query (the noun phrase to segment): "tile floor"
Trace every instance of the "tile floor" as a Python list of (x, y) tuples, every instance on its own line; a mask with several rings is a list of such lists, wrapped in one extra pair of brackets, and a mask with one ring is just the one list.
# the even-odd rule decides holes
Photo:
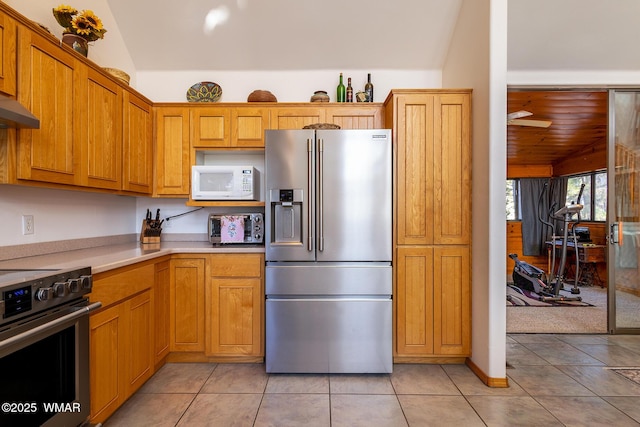
[(176, 426), (407, 426), (620, 426), (640, 425), (640, 386), (606, 367), (640, 367), (640, 336), (517, 334), (507, 336), (507, 372), (510, 388), (487, 388), (465, 365), (395, 365), (392, 375), (318, 375), (266, 374), (263, 364), (167, 364), (160, 370), (105, 423), (103, 427)]

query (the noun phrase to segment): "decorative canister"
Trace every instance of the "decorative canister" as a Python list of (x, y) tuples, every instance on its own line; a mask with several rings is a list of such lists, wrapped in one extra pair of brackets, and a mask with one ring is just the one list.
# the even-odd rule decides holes
[(329, 102), (330, 98), (326, 91), (315, 91), (310, 100), (312, 102)]
[(72, 49), (86, 57), (88, 56), (88, 41), (82, 37), (78, 35), (69, 33), (62, 34), (62, 43), (72, 48)]

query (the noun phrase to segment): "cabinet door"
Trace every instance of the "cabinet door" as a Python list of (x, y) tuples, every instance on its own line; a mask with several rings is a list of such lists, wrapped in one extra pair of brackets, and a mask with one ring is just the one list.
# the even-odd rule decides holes
[(423, 94), (407, 94), (398, 96), (395, 102), (397, 158), (396, 162), (397, 180), (397, 241), (398, 245), (411, 244), (433, 244), (434, 227), (433, 222), (433, 188), (434, 184), (433, 175), (434, 161), (433, 142), (434, 134), (433, 130), (434, 96)]
[(397, 254), (396, 281), (397, 287), (394, 299), (396, 310), (396, 354), (403, 356), (417, 356), (432, 355), (434, 351), (434, 340), (433, 336), (434, 324), (434, 314), (433, 310), (434, 298), (433, 257), (434, 249), (427, 247), (397, 247)]
[(75, 70), (80, 66), (80, 62), (74, 58), (73, 54), (64, 51), (39, 35), (28, 31), (21, 31), (19, 37), (19, 59), (21, 72), (19, 76), (20, 90), (17, 99), (40, 120), (40, 129), (20, 129), (18, 136), (18, 155), (17, 178), (61, 184), (79, 185), (81, 177), (81, 148), (78, 135), (74, 128), (78, 124), (76, 100), (77, 96)]
[(265, 108), (241, 107), (231, 108), (231, 125), (232, 131), (230, 147), (245, 148), (264, 148), (264, 133), (265, 129), (269, 129), (269, 110)]
[(217, 107), (194, 107), (190, 109), (191, 119), (191, 147), (213, 148), (218, 147), (228, 147), (231, 145), (230, 140), (230, 112), (229, 108)]
[(207, 317), (208, 332), (207, 349), (207, 355), (232, 356), (264, 356), (262, 335), (263, 325), (262, 319), (263, 312), (264, 293), (262, 283), (264, 259), (260, 254), (222, 254), (211, 256), (211, 270), (212, 278), (208, 292)]
[(471, 196), (470, 117), (470, 94), (443, 94), (435, 97), (434, 108), (434, 150), (435, 156), (432, 169), (434, 178), (433, 188), (434, 196), (434, 208), (433, 215), (435, 244), (470, 244), (471, 205)]
[(125, 399), (124, 383), (120, 379), (120, 369), (124, 362), (123, 358), (126, 330), (123, 305), (115, 305), (91, 315), (90, 320), (90, 374), (91, 414), (90, 418), (92, 423), (100, 423), (107, 419), (119, 406)]
[(156, 164), (155, 168), (156, 176), (156, 184), (155, 193), (159, 196), (188, 197), (190, 184), (190, 171), (191, 167), (190, 160), (189, 125), (190, 121), (188, 109), (177, 107), (157, 107), (156, 112)]
[(205, 299), (204, 295), (205, 283), (205, 258), (176, 258), (171, 260), (171, 286), (170, 299), (172, 303), (170, 311), (170, 330), (171, 336), (170, 351), (190, 351), (199, 352), (205, 350), (205, 335), (204, 331), (205, 323)]
[(16, 53), (17, 43), (17, 25), (15, 21), (0, 11), (0, 52), (2, 56), (0, 58), (0, 92), (13, 97), (16, 95), (17, 79), (17, 57)]
[(82, 185), (97, 188), (120, 190), (122, 177), (122, 89), (116, 83), (94, 70), (83, 65), (78, 69), (76, 81), (81, 93), (78, 97), (78, 112), (79, 124), (74, 130), (77, 134), (83, 149), (82, 162)]
[(127, 340), (124, 349), (125, 353), (124, 358), (125, 362), (123, 375), (124, 373), (126, 384), (126, 396), (129, 397), (149, 379), (153, 373), (154, 366), (153, 359), (153, 350), (154, 346), (152, 318), (152, 306), (151, 291), (148, 290), (125, 301), (124, 308), (127, 321)]
[(325, 109), (320, 107), (275, 107), (271, 109), (270, 128), (273, 129), (302, 129), (304, 126), (317, 123), (325, 123)]
[(434, 248), (434, 304), (433, 308), (434, 324), (434, 350), (437, 355), (466, 356), (470, 355), (470, 331), (471, 323), (470, 314), (471, 310), (470, 293), (470, 254), (468, 246), (442, 246)]
[(170, 261), (163, 261), (155, 265), (155, 280), (153, 296), (154, 304), (153, 324), (154, 326), (154, 362), (157, 367), (169, 353), (170, 343), (170, 304), (171, 306), (170, 293), (171, 286), (170, 277)]
[(133, 94), (125, 91), (123, 118), (124, 123), (123, 136), (123, 169), (122, 190), (151, 195), (153, 189), (153, 166), (154, 162), (153, 151), (153, 138), (151, 106), (148, 102)]
[(351, 106), (347, 107), (339, 106), (329, 106), (326, 110), (326, 119), (327, 123), (332, 123), (338, 125), (343, 129), (379, 129), (383, 127), (383, 110), (381, 106)]

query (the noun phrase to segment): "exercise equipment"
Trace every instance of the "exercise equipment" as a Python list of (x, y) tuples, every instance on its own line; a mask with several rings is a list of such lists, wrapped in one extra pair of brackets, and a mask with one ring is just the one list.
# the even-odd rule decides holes
[[(515, 264), (512, 276), (515, 285), (534, 292), (539, 295), (539, 300), (544, 302), (561, 301), (582, 301), (581, 296), (568, 296), (560, 295), (560, 291), (563, 290), (566, 277), (567, 245), (569, 237), (569, 227), (573, 230), (580, 221), (580, 212), (584, 206), (579, 204), (584, 188), (583, 183), (576, 201), (556, 210), (556, 203), (553, 204), (547, 213), (548, 221), (539, 215), (539, 220), (545, 225), (551, 228), (552, 250), (552, 259), (551, 266), (548, 276), (541, 269), (518, 259), (517, 254), (508, 254), (514, 260)], [(555, 221), (563, 221), (563, 230), (560, 262), (557, 270), (555, 269), (556, 259), (556, 242), (559, 237), (555, 232)], [(571, 294), (576, 295), (581, 293), (578, 286), (579, 270), (579, 260), (576, 255), (575, 279)], [(574, 246), (577, 250), (577, 233), (571, 232)], [(548, 185), (545, 184), (539, 198), (539, 207)]]

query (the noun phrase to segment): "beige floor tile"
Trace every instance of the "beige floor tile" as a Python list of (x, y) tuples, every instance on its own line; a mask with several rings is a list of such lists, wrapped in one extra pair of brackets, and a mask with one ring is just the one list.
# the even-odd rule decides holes
[(331, 394), (331, 427), (399, 427), (408, 425), (397, 397), (393, 395), (371, 395)]
[(329, 376), (326, 374), (270, 374), (265, 393), (282, 393), (305, 394), (329, 394)]
[(599, 397), (544, 397), (535, 399), (564, 424), (568, 426), (614, 426), (618, 427), (627, 426), (638, 426), (637, 422)]
[(531, 397), (525, 396), (473, 396), (466, 398), (485, 423), (489, 426), (497, 426), (540, 427), (563, 426), (558, 420)]
[(263, 393), (268, 379), (268, 375), (265, 370), (264, 364), (219, 364), (214, 370), (200, 392), (207, 394), (226, 393)]
[(148, 394), (136, 393), (104, 423), (104, 427), (166, 427), (175, 426), (196, 395), (194, 394)]
[(552, 365), (603, 365), (602, 362), (581, 351), (569, 344), (562, 342), (548, 344), (544, 343), (533, 343), (525, 344), (525, 346), (537, 355), (548, 362)]
[(201, 363), (168, 363), (163, 366), (150, 380), (146, 382), (139, 392), (142, 393), (198, 393), (205, 383), (216, 366), (215, 364)]
[(391, 382), (397, 394), (428, 394), (451, 395), (460, 395), (460, 392), (446, 374), (440, 365), (401, 364), (399, 365), (394, 365), (394, 371), (391, 375)]
[(364, 375), (352, 374), (335, 374), (330, 376), (330, 389), (331, 393), (342, 394), (395, 394), (390, 378), (389, 374), (368, 374)]
[(522, 344), (539, 343), (554, 343), (561, 342), (556, 335), (550, 334), (509, 334), (509, 338), (510, 337), (517, 342)]
[[(632, 381), (616, 373), (612, 370), (601, 367), (583, 366), (559, 366), (558, 368), (568, 375), (599, 396), (640, 396), (640, 386)], [(579, 396), (576, 394), (566, 394), (569, 396)]]
[(218, 426), (231, 427), (249, 427), (253, 426), (263, 394), (200, 394), (194, 400), (179, 422), (178, 426), (203, 427)]
[[(527, 393), (515, 382), (509, 382), (509, 387), (488, 387), (465, 365), (442, 365), (443, 369), (463, 395), (506, 395), (510, 396), (523, 395)], [(507, 375), (509, 374), (509, 370), (507, 370)]]
[(563, 334), (561, 335), (556, 335), (556, 338), (561, 341), (572, 345), (591, 344), (608, 344), (606, 335), (590, 335), (592, 334), (585, 335)]
[(530, 394), (534, 396), (593, 396), (592, 392), (581, 384), (554, 366), (538, 366), (534, 367), (522, 367), (507, 370), (509, 377)]
[(400, 395), (398, 398), (407, 420), (410, 426), (463, 426), (468, 427), (481, 426), (485, 425), (477, 414), (463, 396), (441, 396), (419, 395)]
[(506, 343), (506, 357), (507, 363), (513, 366), (524, 365), (548, 365), (549, 363), (522, 344), (513, 342), (515, 343)]
[(326, 427), (331, 425), (329, 398), (329, 394), (265, 394), (259, 409), (254, 427), (282, 427), (287, 426)]
[(635, 420), (636, 422), (640, 423), (640, 397), (634, 396), (619, 396), (615, 397), (603, 397), (604, 401), (605, 400), (627, 415)]
[(608, 366), (631, 367), (640, 366), (640, 354), (627, 348), (618, 345), (596, 344), (577, 344), (576, 348), (599, 360)]

